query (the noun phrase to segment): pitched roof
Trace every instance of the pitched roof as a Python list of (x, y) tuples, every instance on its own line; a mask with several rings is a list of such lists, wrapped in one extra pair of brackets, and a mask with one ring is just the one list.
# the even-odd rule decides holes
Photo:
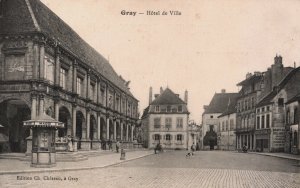
[(144, 119), (147, 115), (149, 111), (149, 106), (146, 108), (145, 108), (141, 117), (141, 119)]
[(215, 93), (215, 94), (212, 99), (210, 103), (205, 110), (203, 114), (212, 113), (223, 113), (227, 110), (228, 106), (228, 105), (231, 101), (232, 100), (237, 100), (238, 94), (239, 93)]
[(230, 114), (236, 113), (236, 107), (238, 96), (234, 96), (231, 98), (229, 98), (228, 104), (226, 110), (218, 117), (222, 117)]
[(179, 98), (179, 96), (174, 93), (171, 89), (167, 88), (157, 97), (157, 98), (150, 103), (150, 105), (160, 105), (177, 104), (186, 104), (183, 100)]
[(238, 83), (237, 86), (250, 85), (248, 84), (255, 83), (261, 81), (262, 76), (261, 74), (257, 75), (255, 74), (250, 77)]
[(0, 34), (8, 34), (31, 33), (33, 32), (42, 33), (50, 38), (54, 38), (59, 41), (60, 45), (68, 51), (69, 51), (76, 55), (79, 60), (89, 65), (93, 69), (98, 72), (107, 79), (126, 93), (134, 98), (132, 94), (127, 87), (124, 82), (117, 74), (108, 61), (92, 47), (87, 43), (68, 25), (46, 6), (38, 0), (10, 0), (5, 2), (5, 11), (3, 19), (0, 18)]
[(278, 93), (289, 81), (300, 69), (300, 67), (298, 67), (294, 69), (287, 74), (281, 81), (278, 85), (278, 86), (274, 88), (271, 92), (262, 99), (256, 106), (257, 107), (265, 106), (266, 105), (274, 103), (272, 101), (273, 99)]
[(300, 101), (300, 93), (299, 93), (286, 102), (286, 104), (288, 104), (296, 101)]

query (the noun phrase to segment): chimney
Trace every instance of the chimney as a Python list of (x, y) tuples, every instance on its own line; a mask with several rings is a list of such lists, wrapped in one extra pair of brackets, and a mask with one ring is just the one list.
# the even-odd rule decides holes
[(184, 101), (187, 105), (188, 101), (188, 91), (186, 89), (184, 96)]
[(162, 94), (163, 90), (162, 86), (161, 88), (160, 86), (160, 94)]
[(150, 87), (149, 92), (149, 105), (152, 101), (152, 87)]
[(275, 58), (274, 56), (274, 63), (271, 67), (271, 78), (272, 80), (271, 85), (272, 87), (270, 88), (273, 88), (279, 84), (279, 83), (282, 79), (284, 75), (283, 73), (283, 69), (282, 58), (281, 56), (277, 56), (277, 54)]
[(274, 58), (274, 64), (282, 64), (282, 57), (280, 56), (281, 55), (277, 56), (277, 53), (276, 56)]
[(226, 93), (226, 91), (227, 90), (223, 89), (222, 88), (221, 93)]
[(155, 99), (160, 95), (158, 94), (156, 94), (154, 95)]
[(252, 75), (251, 73), (247, 73), (246, 75), (246, 79), (250, 78)]

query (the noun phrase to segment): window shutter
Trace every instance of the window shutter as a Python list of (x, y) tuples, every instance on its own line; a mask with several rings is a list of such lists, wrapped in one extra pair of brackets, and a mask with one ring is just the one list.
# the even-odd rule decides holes
[(166, 135), (163, 135), (163, 140), (166, 140)]
[(172, 140), (173, 135), (170, 135), (170, 140)]
[(154, 141), (155, 139), (155, 135), (153, 133), (152, 138)]
[(182, 135), (182, 140), (184, 140), (184, 135)]

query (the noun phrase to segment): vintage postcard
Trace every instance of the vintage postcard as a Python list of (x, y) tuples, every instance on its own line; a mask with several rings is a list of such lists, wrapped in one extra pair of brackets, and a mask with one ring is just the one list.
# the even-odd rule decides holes
[(243, 1), (235, 0), (79, 0), (0, 0), (0, 187), (14, 188), (19, 187), (138, 187), (238, 187), (300, 187), (300, 125), (300, 0)]

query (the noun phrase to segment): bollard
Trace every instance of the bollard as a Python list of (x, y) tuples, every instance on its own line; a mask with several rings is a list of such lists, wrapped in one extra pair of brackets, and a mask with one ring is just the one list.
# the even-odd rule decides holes
[(121, 149), (121, 155), (120, 160), (125, 160), (125, 158), (126, 154), (124, 149)]

